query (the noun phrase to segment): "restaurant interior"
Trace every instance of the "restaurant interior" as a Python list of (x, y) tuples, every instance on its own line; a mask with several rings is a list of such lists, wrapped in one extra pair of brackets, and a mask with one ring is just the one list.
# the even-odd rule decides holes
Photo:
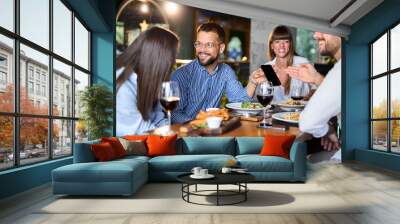
[[(397, 86), (400, 80), (400, 0), (302, 0), (298, 1), (188, 0), (0, 0), (0, 223), (399, 223), (400, 197), (400, 92)], [(230, 101), (228, 87), (217, 106), (199, 109), (194, 118), (181, 123), (174, 121), (174, 106), (169, 108), (160, 99), (166, 124), (143, 133), (118, 134), (119, 87), (117, 61), (142, 34), (155, 27), (173, 31), (180, 40), (172, 73), (199, 60), (198, 48), (205, 49), (205, 44), (198, 42), (199, 26), (209, 22), (218, 24), (226, 34), (221, 43), (226, 47), (217, 57), (217, 71), (226, 64), (243, 90), (254, 82), (249, 78), (268, 63), (269, 36), (278, 25), (287, 27), (292, 37), (295, 55), (304, 58), (322, 74), (316, 65), (326, 68), (322, 83), (308, 85), (310, 94), (297, 100), (290, 89), (289, 100), (280, 102), (270, 99), (265, 105), (258, 96), (262, 90), (258, 82), (249, 102)], [(338, 64), (340, 87), (329, 91), (339, 99), (340, 112), (329, 121), (334, 127), (333, 133), (338, 137), (339, 150), (332, 150), (331, 159), (314, 160), (316, 150), (329, 152), (321, 142), (322, 137), (302, 141), (302, 114), (324, 83)], [(339, 61), (334, 55), (321, 55), (316, 33), (328, 34), (341, 40)], [(115, 147), (113, 140), (124, 148), (124, 156), (100, 160), (93, 146), (105, 142), (111, 147)], [(282, 148), (291, 139), (286, 151), (266, 155), (270, 142)], [(144, 154), (129, 154), (128, 144), (144, 147)], [(176, 97), (183, 99), (186, 92), (178, 89)]]

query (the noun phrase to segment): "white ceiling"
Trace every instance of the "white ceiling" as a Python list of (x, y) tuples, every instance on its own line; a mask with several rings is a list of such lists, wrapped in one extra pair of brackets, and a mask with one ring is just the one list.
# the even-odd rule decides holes
[[(350, 26), (374, 8), (380, 4), (384, 0), (170, 0), (178, 3), (199, 8), (250, 18), (266, 20), (274, 23), (297, 27), (339, 35), (345, 37), (350, 34)], [(349, 4), (346, 10), (341, 10)]]

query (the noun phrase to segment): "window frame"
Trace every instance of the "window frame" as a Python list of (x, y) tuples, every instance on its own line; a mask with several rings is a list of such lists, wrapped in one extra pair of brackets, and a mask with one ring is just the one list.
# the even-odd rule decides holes
[[(11, 116), (13, 120), (13, 151), (14, 157), (13, 166), (0, 168), (0, 172), (2, 171), (44, 162), (55, 159), (59, 159), (72, 156), (74, 151), (75, 135), (75, 128), (76, 122), (80, 118), (75, 116), (75, 108), (73, 107), (70, 115), (53, 115), (53, 58), (71, 67), (71, 80), (72, 106), (75, 103), (75, 91), (74, 87), (75, 77), (75, 69), (87, 74), (89, 78), (88, 86), (92, 85), (91, 51), (92, 47), (91, 39), (92, 35), (92, 31), (83, 20), (72, 8), (65, 0), (59, 0), (71, 13), (70, 23), (72, 28), (71, 33), (71, 58), (67, 59), (53, 51), (53, 31), (54, 33), (53, 24), (54, 19), (53, 16), (53, 0), (48, 0), (49, 6), (49, 48), (47, 49), (27, 39), (20, 35), (20, 0), (13, 0), (14, 19), (14, 32), (0, 26), (0, 34), (13, 40), (13, 62), (10, 69), (13, 73), (14, 83), (14, 108), (13, 112), (0, 112), (0, 116)], [(48, 56), (49, 61), (45, 87), (48, 106), (48, 111), (46, 115), (21, 113), (20, 108), (20, 89), (21, 85), (20, 74), (21, 66), (20, 45), (22, 44)], [(20, 151), (20, 118), (43, 118), (47, 119), (48, 125), (47, 146), (48, 154), (41, 161), (21, 164)], [(53, 137), (53, 123), (58, 120), (71, 121), (71, 154), (59, 156), (54, 156)], [(74, 22), (75, 18), (79, 21), (88, 32), (88, 53), (89, 60), (88, 70), (75, 63), (75, 27)], [(33, 79), (30, 78), (30, 70), (31, 66), (27, 62), (26, 82), (32, 81), (34, 86), (34, 92), (36, 92), (35, 85), (40, 83), (42, 89), (42, 81), (41, 76), (44, 71), (40, 68), (39, 76), (39, 80), (36, 79), (37, 68), (33, 67)], [(41, 90), (39, 96), (43, 97)]]
[[(393, 28), (400, 25), (400, 21), (398, 21), (389, 27), (383, 32), (379, 35), (368, 44), (369, 48), (369, 105), (369, 126), (370, 124), (369, 132), (370, 130), (369, 139), (369, 149), (374, 151), (385, 152), (393, 154), (400, 154), (400, 152), (392, 152), (392, 121), (400, 121), (400, 117), (392, 117), (392, 100), (391, 96), (392, 86), (391, 82), (392, 76), (399, 72), (400, 72), (400, 67), (395, 68), (391, 70), (391, 50), (392, 52), (391, 43), (391, 32)], [(387, 95), (387, 102), (386, 109), (387, 111), (386, 118), (373, 118), (373, 91), (374, 87), (373, 85), (373, 81), (382, 77), (386, 77)], [(386, 71), (382, 73), (374, 75), (373, 72), (373, 44), (377, 42), (385, 33), (387, 36), (387, 53), (387, 60)], [(386, 141), (386, 151), (381, 150), (374, 148), (373, 123), (377, 121), (386, 121), (387, 136)]]

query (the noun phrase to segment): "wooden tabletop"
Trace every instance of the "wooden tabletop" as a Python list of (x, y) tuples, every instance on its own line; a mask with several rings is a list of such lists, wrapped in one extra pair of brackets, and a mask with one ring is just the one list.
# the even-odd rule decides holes
[[(259, 128), (256, 126), (260, 123), (258, 122), (250, 121), (246, 121), (242, 120), (240, 126), (223, 134), (217, 136), (228, 136), (235, 137), (244, 136), (253, 137), (262, 136), (262, 137), (266, 134), (291, 134), (296, 135), (299, 133), (299, 129), (296, 127), (286, 126), (287, 130), (279, 130), (269, 129)], [(180, 137), (186, 136), (190, 136), (192, 135), (182, 132), (179, 131), (182, 125), (176, 124), (171, 127)], [(285, 127), (285, 126), (281, 125), (277, 126), (280, 127)]]

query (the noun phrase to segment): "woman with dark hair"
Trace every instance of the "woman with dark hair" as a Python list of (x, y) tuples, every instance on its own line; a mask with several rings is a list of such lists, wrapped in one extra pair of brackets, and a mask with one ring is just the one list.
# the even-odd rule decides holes
[[(292, 34), (289, 29), (285, 26), (276, 26), (270, 34), (268, 40), (268, 48), (267, 56), (270, 61), (265, 64), (271, 64), (273, 68), (279, 79), (282, 85), (275, 87), (274, 92), (274, 96), (273, 100), (277, 102), (286, 101), (290, 98), (290, 94), (291, 86), (302, 81), (295, 79), (291, 79), (289, 75), (284, 70), (289, 66), (297, 66), (304, 63), (309, 63), (307, 59), (303, 57), (298, 56), (295, 52)], [(259, 77), (266, 76), (260, 68), (251, 74), (252, 77), (256, 79), (260, 79)], [(303, 90), (303, 96), (307, 95), (310, 89), (310, 85), (304, 83)]]
[(139, 134), (155, 128), (167, 125), (167, 121), (164, 116), (159, 101), (159, 96), (162, 82), (170, 79), (172, 68), (175, 63), (177, 50), (179, 41), (178, 37), (172, 32), (159, 27), (153, 27), (140, 34), (135, 40), (117, 59), (117, 76), (116, 84), (117, 88), (116, 107), (117, 111), (116, 134), (120, 136), (128, 134)]

